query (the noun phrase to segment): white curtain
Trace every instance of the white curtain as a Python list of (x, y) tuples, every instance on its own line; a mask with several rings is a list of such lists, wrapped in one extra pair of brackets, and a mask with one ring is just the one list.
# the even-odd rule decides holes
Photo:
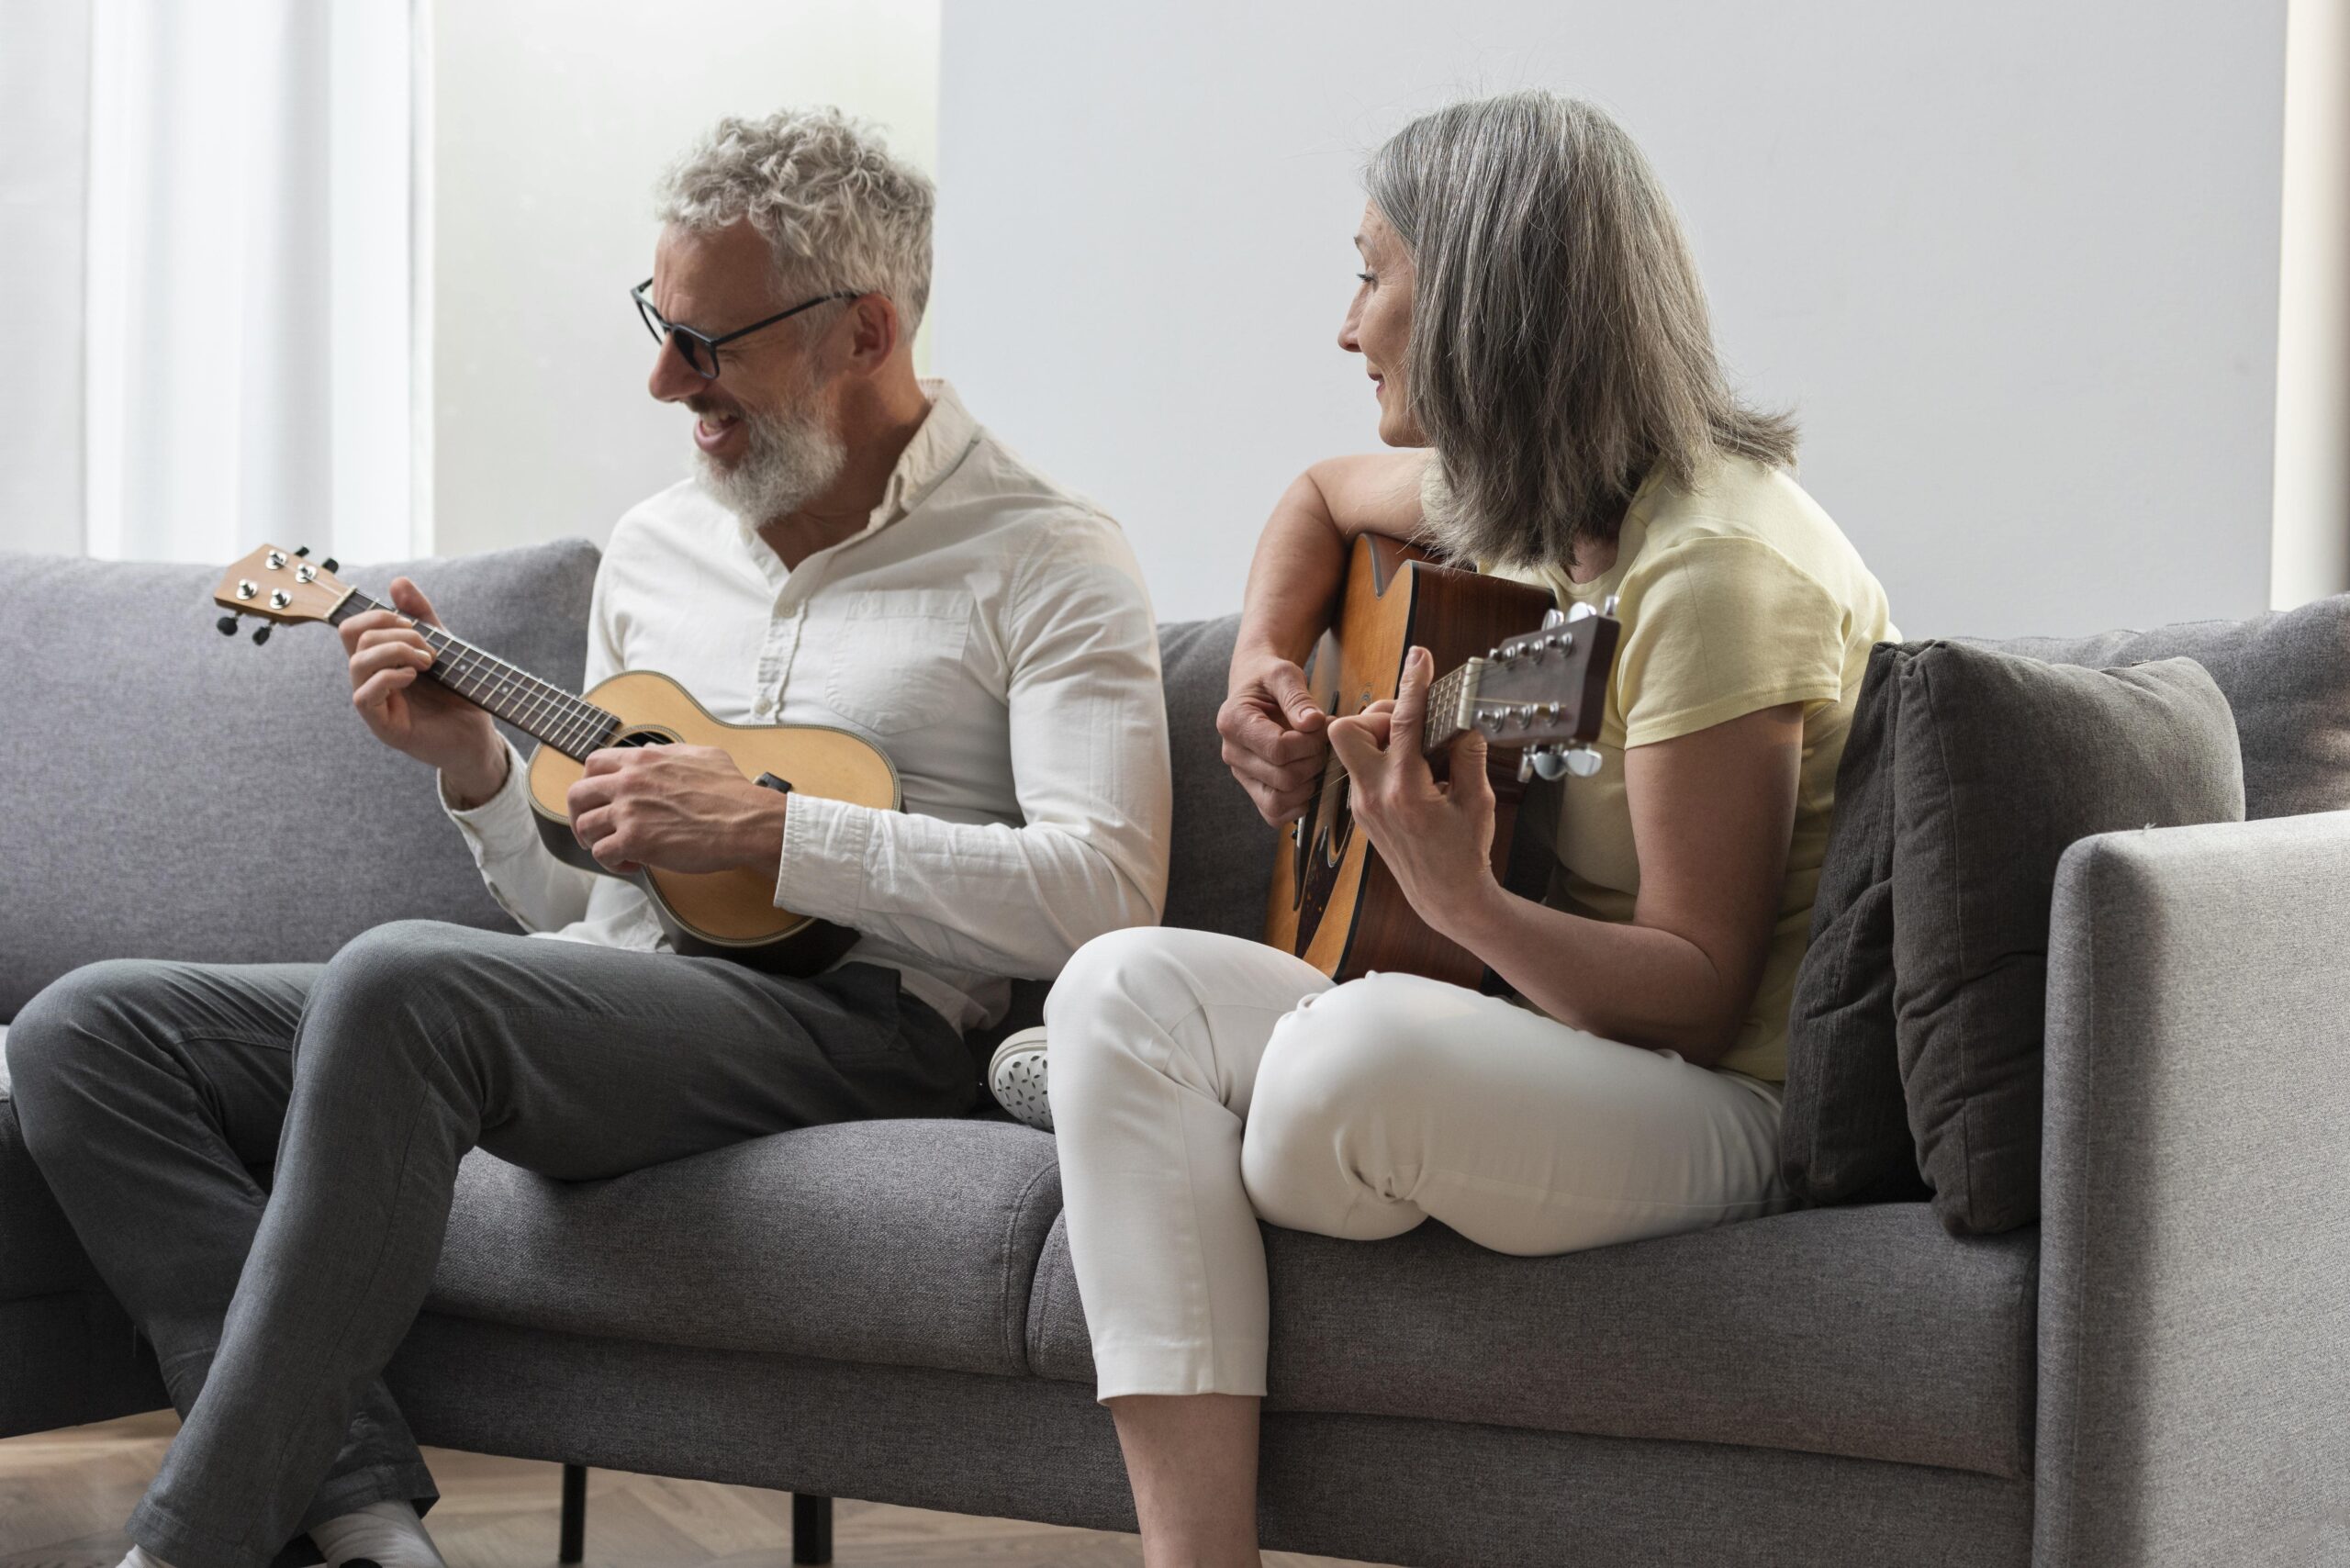
[[(414, 32), (420, 19), (408, 0), (5, 0), (12, 59), (21, 39), (48, 58), (24, 70), (72, 82), (72, 19), (80, 17), (84, 135), (43, 128), (52, 151), (73, 140), (87, 149), (80, 255), (52, 238), (39, 271), (80, 284), (64, 315), (78, 329), (80, 544), (94, 555), (226, 562), (266, 539), (356, 557), (401, 555), (424, 542), (415, 505), (412, 404), (420, 383), (415, 327)], [(0, 431), (0, 469), (10, 466), (36, 439), (14, 418)]]
[(8, 367), (0, 376), (0, 548), (74, 552), (83, 544), (83, 268), (90, 17), (87, 0), (0, 0), (0, 300), (6, 301), (0, 342)]

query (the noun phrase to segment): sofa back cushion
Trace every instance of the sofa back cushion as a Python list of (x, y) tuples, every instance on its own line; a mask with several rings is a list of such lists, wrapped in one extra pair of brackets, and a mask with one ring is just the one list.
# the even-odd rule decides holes
[(2079, 638), (2022, 638), (1978, 644), (2050, 663), (2105, 668), (2182, 656), (2194, 660), (2210, 674), (2232, 711), (2241, 748), (2246, 820), (2350, 809), (2350, 595), (2342, 593), (2293, 610), (2237, 621), (2184, 622), (2143, 631), (2116, 630)]
[(1239, 616), (1161, 625), (1159, 630), (1174, 795), (1170, 875), (1164, 924), (1256, 938), (1261, 935), (1278, 835), (1262, 819), (1223, 760), (1214, 716), (1223, 700)]
[[(427, 916), (511, 930), (483, 888), (468, 853), (439, 811), (426, 769), (375, 742), (351, 708), (339, 639), (322, 625), (280, 628), (265, 648), (213, 632), (218, 567), (0, 554), (0, 624), (8, 627), (8, 656), (0, 666), (0, 855), (9, 896), (0, 900), (0, 1021), (65, 970), (102, 958), (139, 956), (218, 961), (323, 960), (356, 933), (393, 918)], [(396, 572), (413, 576), (448, 622), (472, 641), (555, 683), (576, 690), (584, 661), (587, 604), (599, 554), (586, 542), (573, 541), (453, 560), (348, 568), (338, 575), (379, 595)]]

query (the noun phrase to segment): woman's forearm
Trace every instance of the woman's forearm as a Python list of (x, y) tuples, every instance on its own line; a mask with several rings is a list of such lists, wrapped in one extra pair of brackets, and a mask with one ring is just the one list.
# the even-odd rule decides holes
[(1299, 476), (1278, 501), (1260, 536), (1251, 564), (1233, 665), (1234, 679), (1244, 679), (1255, 664), (1270, 656), (1302, 665), (1318, 637), (1329, 626), (1346, 569), (1347, 543), (1312, 470)]
[(1554, 1019), (1606, 1038), (1637, 1046), (1672, 1050), (1695, 1064), (1709, 1067), (1730, 1048), (1751, 1001), (1751, 986), (1727, 976), (1700, 946), (1667, 930), (1580, 916), (1522, 898), (1487, 880), (1480, 891), (1430, 924), (1487, 964), (1525, 998)]

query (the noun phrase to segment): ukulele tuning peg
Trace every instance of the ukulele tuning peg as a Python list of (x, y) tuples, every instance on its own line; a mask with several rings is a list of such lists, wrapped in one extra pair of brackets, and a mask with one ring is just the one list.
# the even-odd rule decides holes
[(264, 623), (256, 629), (252, 637), (252, 641), (256, 646), (265, 644), (269, 638), (272, 629), (269, 624)]
[(224, 614), (216, 621), (216, 628), (223, 636), (233, 636), (239, 629), (239, 618), (233, 614)]

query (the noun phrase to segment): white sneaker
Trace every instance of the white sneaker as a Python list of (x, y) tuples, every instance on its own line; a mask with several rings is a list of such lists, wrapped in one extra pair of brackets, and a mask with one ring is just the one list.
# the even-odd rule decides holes
[(1050, 1133), (1055, 1129), (1047, 1092), (1047, 1058), (1045, 1028), (1038, 1026), (1017, 1031), (1001, 1043), (991, 1057), (987, 1081), (996, 1101), (1013, 1118), (1025, 1126)]

